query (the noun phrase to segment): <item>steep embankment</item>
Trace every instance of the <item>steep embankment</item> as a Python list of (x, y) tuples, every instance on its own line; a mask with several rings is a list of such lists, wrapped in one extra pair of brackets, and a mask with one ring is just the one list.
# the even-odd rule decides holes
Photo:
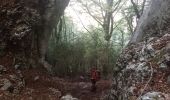
[(143, 42), (140, 42), (136, 44), (132, 44), (127, 47), (122, 53), (119, 58), (117, 62), (117, 67), (122, 69), (117, 75), (114, 79), (112, 91), (112, 100), (116, 100), (116, 98), (121, 98), (121, 100), (138, 100), (136, 99), (143, 100), (170, 100), (170, 34), (168, 33), (163, 36), (159, 37), (152, 37), (148, 40)]

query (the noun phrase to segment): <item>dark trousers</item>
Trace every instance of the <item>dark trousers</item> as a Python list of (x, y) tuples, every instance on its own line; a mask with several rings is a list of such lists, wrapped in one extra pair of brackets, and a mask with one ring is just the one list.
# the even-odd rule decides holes
[(91, 85), (91, 90), (92, 92), (96, 92), (96, 80), (95, 79), (91, 79), (92, 87)]

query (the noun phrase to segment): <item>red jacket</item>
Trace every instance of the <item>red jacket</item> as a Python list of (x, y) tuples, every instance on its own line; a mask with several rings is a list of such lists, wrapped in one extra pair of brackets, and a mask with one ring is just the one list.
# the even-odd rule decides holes
[(91, 72), (91, 79), (98, 81), (100, 78), (100, 72), (95, 69), (92, 69)]

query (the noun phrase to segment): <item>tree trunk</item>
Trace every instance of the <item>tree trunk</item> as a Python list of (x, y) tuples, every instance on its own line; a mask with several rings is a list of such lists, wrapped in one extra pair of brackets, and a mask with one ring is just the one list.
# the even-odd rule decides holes
[[(6, 49), (13, 52), (13, 53), (17, 53), (19, 54), (22, 52), (20, 51), (24, 52), (29, 56), (25, 57), (28, 59), (33, 57), (31, 56), (39, 55), (37, 56), (40, 60), (38, 61), (50, 72), (51, 68), (49, 64), (45, 61), (45, 56), (48, 45), (48, 42), (51, 35), (53, 29), (55, 28), (58, 23), (61, 16), (62, 16), (65, 9), (69, 2), (69, 0), (1, 0), (0, 3), (0, 31), (0, 45), (2, 42), (6, 44)], [(34, 49), (37, 52), (32, 53)]]
[(146, 7), (146, 9), (138, 22), (136, 29), (132, 38), (131, 39), (130, 43), (135, 43), (141, 41), (146, 35), (146, 38), (150, 36), (158, 35), (163, 34), (161, 30), (167, 30), (170, 26), (170, 5), (169, 7), (170, 3), (170, 0), (151, 0), (150, 5), (147, 9)]

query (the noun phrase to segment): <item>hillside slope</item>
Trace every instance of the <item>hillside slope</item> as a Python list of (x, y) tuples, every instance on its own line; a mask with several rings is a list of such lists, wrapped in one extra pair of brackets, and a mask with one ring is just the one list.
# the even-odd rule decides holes
[[(115, 100), (119, 98), (121, 100), (134, 100), (138, 99), (147, 100), (169, 100), (170, 98), (170, 34), (168, 33), (160, 37), (150, 37), (150, 39), (146, 41), (137, 43), (138, 44), (132, 44), (125, 48), (120, 56), (120, 57), (117, 62), (117, 67), (122, 69), (117, 72), (119, 74), (115, 74), (113, 84), (112, 93), (112, 97), (111, 99)], [(156, 98), (158, 99), (153, 99)]]

